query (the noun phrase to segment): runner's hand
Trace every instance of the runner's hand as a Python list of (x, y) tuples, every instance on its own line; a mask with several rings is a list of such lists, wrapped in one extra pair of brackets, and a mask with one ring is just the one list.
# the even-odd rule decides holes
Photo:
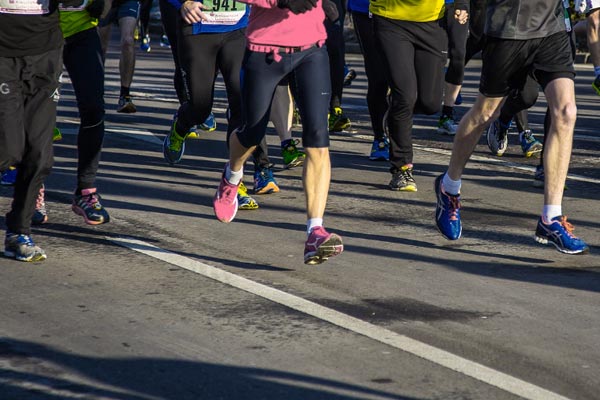
[(285, 8), (289, 9), (292, 13), (297, 14), (301, 14), (306, 12), (312, 9), (316, 6), (317, 0), (278, 0), (277, 5), (280, 8)]
[(468, 19), (469, 16), (467, 11), (462, 9), (455, 9), (455, 14), (454, 16), (457, 21), (461, 24), (463, 24), (467, 23)]
[(322, 4), (325, 14), (330, 21), (333, 22), (337, 21), (339, 18), (339, 12), (337, 7), (335, 3), (331, 0), (323, 0)]
[(183, 3), (181, 8), (180, 13), (184, 21), (188, 24), (198, 23), (199, 22), (208, 20), (208, 17), (201, 11), (204, 10), (209, 9), (209, 7), (200, 2), (191, 0), (188, 0)]

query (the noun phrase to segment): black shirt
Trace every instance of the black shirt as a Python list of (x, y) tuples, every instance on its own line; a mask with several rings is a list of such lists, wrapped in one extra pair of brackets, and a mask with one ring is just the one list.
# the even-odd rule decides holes
[(56, 2), (52, 1), (50, 5), (50, 12), (47, 14), (32, 14), (28, 15), (4, 13), (0, 12), (0, 57), (20, 57), (30, 55), (38, 55), (59, 48), (63, 42), (63, 38), (59, 23), (59, 15)]
[(561, 31), (565, 31), (564, 12), (562, 0), (487, 0), (487, 13), (485, 31), (486, 35), (497, 38), (521, 40), (533, 39), (546, 37)]

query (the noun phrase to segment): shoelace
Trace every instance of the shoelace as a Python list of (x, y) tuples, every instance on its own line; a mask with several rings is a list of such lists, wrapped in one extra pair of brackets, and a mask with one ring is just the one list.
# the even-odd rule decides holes
[(451, 221), (457, 221), (458, 219), (458, 212), (460, 208), (460, 200), (458, 196), (456, 196), (448, 195), (450, 207), (448, 210), (449, 216)]
[(185, 138), (180, 137), (177, 133), (173, 132), (170, 136), (169, 141), (169, 149), (172, 151), (180, 151)]
[(99, 196), (95, 193), (91, 193), (91, 194), (84, 196), (82, 196), (81, 201), (82, 202), (84, 207), (86, 208), (90, 208), (94, 209), (98, 207), (96, 207), (99, 203)]
[(573, 235), (574, 226), (570, 223), (567, 220), (567, 216), (563, 216), (560, 221), (559, 221), (561, 225), (565, 230), (567, 234), (570, 238), (575, 238), (574, 233)]

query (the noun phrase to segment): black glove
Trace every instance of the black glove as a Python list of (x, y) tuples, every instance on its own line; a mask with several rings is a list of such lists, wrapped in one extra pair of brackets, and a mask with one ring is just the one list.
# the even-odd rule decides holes
[(59, 3), (65, 8), (74, 8), (79, 7), (83, 4), (83, 0), (59, 0)]
[(105, 4), (104, 0), (92, 0), (85, 8), (89, 15), (93, 18), (99, 19), (102, 14), (104, 9)]
[(277, 5), (280, 8), (287, 8), (295, 14), (300, 14), (304, 13), (309, 10), (310, 10), (316, 6), (317, 0), (278, 0)]

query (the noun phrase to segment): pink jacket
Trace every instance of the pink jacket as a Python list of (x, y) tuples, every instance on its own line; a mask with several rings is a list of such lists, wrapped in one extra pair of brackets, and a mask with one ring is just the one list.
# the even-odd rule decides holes
[(277, 8), (277, 0), (240, 0), (252, 6), (246, 33), (248, 48), (253, 51), (264, 52), (274, 52), (280, 47), (307, 47), (316, 43), (322, 46), (327, 36), (324, 24), (325, 15), (322, 6), (322, 0), (318, 0), (316, 7), (302, 14), (297, 15), (286, 9)]

